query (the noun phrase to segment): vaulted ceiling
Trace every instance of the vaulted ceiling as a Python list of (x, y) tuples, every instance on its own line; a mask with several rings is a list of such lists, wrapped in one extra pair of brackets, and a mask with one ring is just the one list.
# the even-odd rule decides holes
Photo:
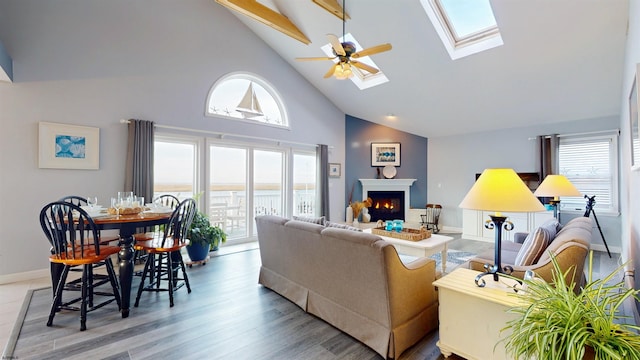
[[(322, 79), (331, 65), (330, 61), (298, 62), (294, 58), (325, 56), (320, 47), (328, 43), (326, 33), (342, 35), (342, 21), (310, 0), (260, 0), (259, 3), (285, 16), (292, 21), (311, 42), (307, 45), (243, 14), (231, 11), (235, 15), (346, 114), (426, 137), (436, 137), (497, 129), (611, 116), (620, 114), (622, 91), (622, 78), (628, 14), (628, 0), (491, 0), (493, 11), (504, 42), (503, 46), (456, 60), (451, 60), (420, 2), (425, 0), (347, 0), (345, 7), (350, 18), (346, 24), (346, 32), (353, 34), (364, 48), (388, 42), (394, 46), (391, 51), (371, 56), (389, 79), (387, 83), (360, 91), (350, 80)], [(388, 119), (387, 114), (394, 114), (396, 118)]]

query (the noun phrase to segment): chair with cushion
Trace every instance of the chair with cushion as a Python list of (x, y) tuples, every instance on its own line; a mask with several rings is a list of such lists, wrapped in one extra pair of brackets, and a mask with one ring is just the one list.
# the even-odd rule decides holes
[[(169, 194), (165, 194), (157, 197), (153, 200), (154, 204), (158, 205), (175, 210), (180, 203), (180, 200), (176, 196)], [(134, 239), (138, 241), (142, 241), (152, 239), (154, 236), (154, 231), (158, 230), (161, 228), (158, 226), (141, 229), (141, 232), (134, 234)], [(138, 249), (135, 249), (134, 259), (134, 263), (143, 263), (146, 259), (146, 254), (142, 254), (144, 253)], [(135, 275), (140, 275), (142, 272), (136, 272)]]
[[(119, 311), (121, 307), (121, 300), (116, 276), (110, 256), (116, 254), (120, 251), (120, 247), (114, 246), (100, 245), (100, 236), (97, 228), (91, 217), (79, 206), (66, 201), (57, 201), (46, 205), (40, 212), (40, 224), (51, 246), (52, 255), (48, 258), (52, 265), (52, 275), (54, 291), (54, 296), (46, 326), (51, 326), (56, 313), (62, 309), (80, 311), (81, 332), (86, 330), (86, 321), (87, 313), (116, 301)], [(65, 286), (69, 270), (75, 267), (82, 267), (82, 276), (79, 289)], [(80, 290), (80, 296), (71, 299), (63, 298), (64, 290)], [(99, 280), (94, 278), (92, 274), (100, 266), (104, 266), (107, 274)], [(106, 284), (110, 284), (111, 292), (97, 288)], [(95, 303), (96, 297), (100, 297), (101, 302)], [(73, 305), (79, 302), (80, 306)]]
[[(70, 195), (59, 199), (59, 201), (68, 202), (80, 207), (84, 207), (88, 205), (87, 199), (83, 197), (75, 195)], [(111, 245), (111, 243), (119, 241), (120, 239), (119, 235), (104, 236), (101, 231), (99, 233), (100, 239), (99, 241), (100, 245)], [(67, 282), (65, 285), (65, 290), (80, 290), (82, 278), (78, 278)], [(107, 278), (107, 275), (103, 274), (94, 274), (91, 268), (89, 274), (89, 281), (101, 281)], [(71, 268), (70, 271), (77, 272), (85, 271), (80, 268)], [(93, 297), (90, 293), (89, 300), (89, 305), (92, 306), (93, 302)], [(102, 266), (102, 264), (96, 264), (92, 267), (97, 267)]]
[[(186, 199), (174, 210), (162, 233), (148, 240), (136, 241), (135, 248), (146, 251), (148, 255), (146, 260), (134, 306), (138, 307), (141, 296), (144, 291), (159, 292), (169, 291), (170, 307), (174, 306), (174, 291), (185, 285), (189, 294), (191, 290), (183, 259), (180, 250), (190, 243), (186, 236), (196, 211), (196, 204), (194, 199)], [(178, 270), (182, 270), (182, 278), (178, 277)], [(149, 283), (145, 284), (146, 278), (150, 279)], [(162, 287), (162, 282), (166, 283), (166, 287)]]

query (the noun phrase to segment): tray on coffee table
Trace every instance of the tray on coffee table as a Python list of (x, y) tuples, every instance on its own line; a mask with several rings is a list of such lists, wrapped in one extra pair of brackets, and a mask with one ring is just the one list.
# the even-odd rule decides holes
[(423, 227), (419, 229), (403, 228), (400, 232), (396, 231), (388, 231), (383, 227), (371, 228), (371, 232), (378, 235), (400, 239), (402, 240), (417, 241), (423, 240), (431, 237), (431, 231)]

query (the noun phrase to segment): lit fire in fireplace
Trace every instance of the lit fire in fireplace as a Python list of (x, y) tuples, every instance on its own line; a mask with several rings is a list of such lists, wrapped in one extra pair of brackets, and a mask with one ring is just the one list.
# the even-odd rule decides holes
[[(391, 210), (392, 209), (394, 209), (394, 205), (388, 202), (383, 202), (382, 205), (383, 208)], [(375, 209), (380, 209), (381, 205), (380, 202), (376, 202), (375, 207)]]
[(369, 213), (372, 221), (383, 220), (403, 219), (405, 214), (404, 213), (405, 206), (404, 201), (404, 197), (405, 193), (401, 191), (369, 191), (368, 194), (372, 201), (369, 209)]

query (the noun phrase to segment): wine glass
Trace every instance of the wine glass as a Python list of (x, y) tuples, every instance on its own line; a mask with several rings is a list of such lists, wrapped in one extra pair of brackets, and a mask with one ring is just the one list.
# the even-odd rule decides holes
[(97, 205), (97, 202), (98, 200), (96, 196), (87, 196), (86, 201), (87, 199), (87, 204), (91, 210), (92, 209)]
[(117, 216), (118, 214), (119, 216), (119, 207), (121, 206), (120, 204), (120, 200), (121, 199), (112, 197), (111, 200), (111, 208), (113, 208)]

